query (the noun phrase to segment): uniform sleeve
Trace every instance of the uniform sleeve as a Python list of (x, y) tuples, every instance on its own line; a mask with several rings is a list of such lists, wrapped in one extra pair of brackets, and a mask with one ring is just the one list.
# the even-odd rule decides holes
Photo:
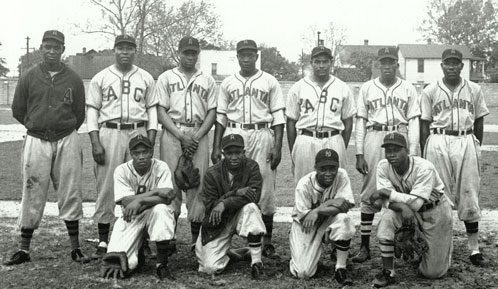
[(270, 94), (270, 111), (272, 115), (273, 119), (271, 126), (273, 126), (285, 123), (285, 103), (281, 87), (279, 82), (272, 76), (272, 80)]
[(168, 165), (166, 163), (162, 163), (159, 167), (160, 171), (160, 176), (159, 176), (157, 181), (156, 186), (158, 189), (165, 189), (165, 188), (169, 189), (173, 189), (172, 177), (171, 172)]
[(296, 120), (298, 120), (300, 116), (299, 94), (300, 83), (299, 81), (292, 86), (288, 92), (288, 94), (286, 100), (286, 116), (291, 119)]
[(312, 198), (309, 196), (306, 184), (309, 179), (306, 177), (301, 179), (296, 187), (295, 192), (295, 204), (293, 209), (292, 216), (293, 220), (301, 224), (301, 220), (311, 211), (313, 205), (312, 202)]
[(377, 164), (376, 185), (376, 190), (382, 189), (395, 190), (395, 188), (391, 181), (389, 180), (387, 171), (389, 168), (389, 164), (384, 159)]
[(357, 112), (356, 116), (359, 118), (363, 118), (368, 120), (368, 110), (367, 95), (368, 85), (366, 82), (360, 89), (357, 101)]
[[(261, 196), (262, 184), (262, 177), (260, 171), (259, 166), (255, 161), (252, 165), (248, 166), (248, 172), (250, 175), (244, 187), (249, 187), (255, 190), (257, 195), (258, 203)], [(244, 196), (235, 195), (231, 195), (223, 200), (225, 207), (228, 212), (235, 212), (241, 209), (242, 207), (250, 202), (248, 198)]]
[(408, 97), (408, 106), (406, 114), (407, 120), (420, 116), (421, 113), (420, 108), (420, 98), (415, 87), (413, 85), (409, 84), (408, 85), (407, 91)]
[(209, 83), (207, 99), (207, 106), (208, 106), (207, 110), (209, 110), (217, 108), (217, 103), (218, 87), (216, 84), (216, 82), (213, 77), (210, 76), (209, 79)]
[(414, 195), (423, 199), (429, 201), (435, 180), (436, 175), (435, 168), (429, 169), (428, 167), (423, 169), (419, 169), (416, 174), (416, 179), (411, 191), (410, 190), (410, 195)]
[(99, 111), (102, 106), (102, 93), (100, 74), (96, 74), (92, 79), (89, 85), (88, 94), (86, 101), (86, 105), (89, 106), (93, 107)]
[(428, 87), (422, 91), (420, 98), (420, 102), (421, 118), (423, 120), (431, 121), (431, 123), (433, 119), (432, 114), (432, 101), (429, 90), (430, 86)]
[(115, 202), (117, 202), (123, 198), (128, 196), (132, 196), (136, 193), (127, 180), (125, 170), (127, 169), (126, 167), (126, 163), (117, 167), (114, 172), (114, 198)]
[(487, 115), (489, 114), (489, 111), (485, 102), (485, 101), (481, 87), (479, 87), (477, 91), (474, 107), (475, 113), (475, 117), (476, 119)]
[(343, 90), (344, 97), (343, 102), (343, 104), (341, 112), (341, 119), (344, 120), (354, 116), (356, 113), (356, 106), (354, 96), (351, 90), (347, 84), (344, 84), (345, 86)]
[(227, 123), (227, 115), (226, 117), (228, 107), (228, 103), (229, 97), (227, 89), (227, 85), (226, 81), (223, 81), (220, 87), (217, 100), (217, 122), (226, 127)]
[(208, 216), (214, 205), (219, 200), (221, 195), (223, 195), (223, 192), (218, 192), (216, 182), (216, 176), (213, 170), (209, 169), (206, 173), (204, 179), (201, 193), (200, 198), (203, 202), (206, 209), (206, 216)]
[(165, 72), (165, 73), (161, 74), (158, 79), (156, 83), (154, 91), (155, 97), (158, 101), (159, 106), (165, 107), (168, 111), (170, 107), (170, 99), (169, 82)]
[(75, 74), (76, 80), (76, 88), (74, 94), (72, 106), (72, 109), (76, 117), (77, 122), (76, 125), (76, 131), (80, 128), (83, 123), (85, 119), (85, 90), (83, 82), (80, 77)]
[(21, 77), (16, 87), (12, 104), (12, 113), (14, 118), (20, 123), (24, 125), (25, 122), (25, 118), (27, 110), (27, 100), (29, 96), (29, 86), (27, 78), (28, 74), (24, 75), (26, 76)]
[(157, 95), (155, 92), (155, 83), (153, 78), (149, 73), (146, 78), (146, 90), (145, 94), (146, 108), (149, 108), (155, 106), (159, 103)]
[(352, 191), (350, 179), (346, 171), (341, 171), (340, 175), (339, 176), (337, 187), (337, 191), (335, 197), (336, 198), (342, 198), (349, 201), (349, 202), (353, 204), (355, 203), (353, 193)]

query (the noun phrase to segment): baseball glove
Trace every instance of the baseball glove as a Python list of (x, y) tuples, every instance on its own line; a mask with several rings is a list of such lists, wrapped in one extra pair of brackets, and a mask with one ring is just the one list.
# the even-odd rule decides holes
[(394, 243), (394, 252), (396, 258), (402, 258), (407, 261), (415, 258), (415, 254), (420, 258), (428, 249), (428, 245), (425, 239), (419, 229), (416, 225), (412, 223), (411, 225), (404, 225), (395, 232)]
[(194, 167), (191, 157), (182, 154), (179, 159), (177, 165), (174, 175), (175, 181), (178, 187), (182, 190), (186, 190), (198, 187), (200, 183), (200, 178), (199, 169)]
[(127, 256), (125, 252), (109, 252), (104, 255), (102, 259), (101, 277), (106, 278), (125, 278), (128, 273), (128, 261)]

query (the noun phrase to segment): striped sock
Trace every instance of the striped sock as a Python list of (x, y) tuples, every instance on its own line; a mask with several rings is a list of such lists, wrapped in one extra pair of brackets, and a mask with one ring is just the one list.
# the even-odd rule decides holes
[(348, 251), (350, 247), (350, 244), (351, 240), (339, 240), (334, 242), (337, 250), (336, 266), (335, 267), (336, 270), (340, 268), (346, 268), (348, 255)]
[(478, 222), (474, 222), (470, 223), (468, 222), (464, 222), (465, 225), (468, 238), (468, 247), (471, 252), (471, 255), (479, 253), (479, 241)]
[(30, 248), (30, 245), (34, 230), (35, 229), (21, 228), (21, 236), (20, 249), (24, 251), (29, 252)]
[(262, 215), (263, 222), (265, 226), (266, 230), (266, 235), (265, 233), (264, 238), (265, 244), (271, 244), (272, 235), (273, 227), (273, 215)]
[(108, 239), (110, 228), (110, 224), (108, 223), (98, 223), (98, 227), (99, 241), (102, 242), (108, 243)]
[(65, 220), (65, 222), (68, 232), (70, 238), (71, 248), (73, 250), (79, 248), (79, 222), (78, 220), (74, 221), (69, 221)]
[(199, 235), (200, 230), (202, 223), (200, 222), (191, 222), (191, 227), (192, 243), (195, 244)]
[(252, 265), (256, 263), (261, 262), (262, 250), (261, 246), (262, 244), (261, 239), (261, 235), (255, 235), (249, 234), (247, 238), (248, 242), (249, 249), (251, 256), (251, 265)]
[(379, 246), (381, 253), (381, 257), (386, 258), (393, 258), (394, 256), (394, 241), (390, 240), (379, 240)]
[(360, 227), (361, 237), (361, 246), (364, 247), (369, 248), (369, 243), (372, 229), (372, 225), (374, 217), (374, 214), (371, 214), (361, 213), (361, 223)]

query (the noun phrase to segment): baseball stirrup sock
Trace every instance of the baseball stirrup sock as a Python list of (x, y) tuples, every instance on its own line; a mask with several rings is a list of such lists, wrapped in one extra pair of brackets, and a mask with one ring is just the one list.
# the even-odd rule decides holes
[(34, 229), (22, 228), (21, 229), (21, 238), (20, 249), (24, 251), (29, 251), (30, 247), (30, 243), (33, 235)]
[(394, 241), (386, 240), (379, 240), (379, 246), (381, 253), (381, 257), (386, 258), (393, 258), (394, 256)]
[(346, 268), (348, 255), (348, 251), (350, 247), (350, 244), (351, 240), (339, 240), (334, 242), (337, 250), (337, 259), (335, 268), (337, 269), (342, 268)]
[(478, 222), (474, 222), (470, 223), (468, 222), (464, 222), (465, 225), (468, 238), (468, 247), (471, 252), (471, 254), (474, 254), (479, 253), (479, 245)]
[(99, 241), (102, 242), (108, 243), (108, 239), (110, 228), (110, 224), (106, 223), (98, 223), (98, 227)]
[(361, 237), (361, 246), (363, 246), (369, 248), (369, 242), (372, 229), (372, 225), (374, 217), (374, 214), (371, 214), (361, 213), (361, 223), (360, 227)]
[(191, 227), (192, 243), (196, 243), (200, 230), (202, 223), (200, 222), (191, 222)]
[(261, 262), (262, 250), (261, 246), (262, 244), (261, 239), (261, 235), (253, 235), (249, 234), (247, 238), (251, 257), (251, 265), (255, 264), (256, 263)]
[(272, 243), (271, 242), (273, 227), (273, 214), (271, 215), (262, 215), (263, 222), (265, 226), (267, 232), (265, 236), (265, 239), (269, 241), (268, 243)]
[(169, 255), (173, 254), (174, 248), (174, 243), (173, 243), (169, 241), (156, 241), (157, 255), (157, 263), (167, 264)]
[(71, 249), (73, 250), (79, 248), (79, 221), (77, 220), (75, 221), (65, 221), (65, 222), (68, 232), (70, 239), (71, 245)]

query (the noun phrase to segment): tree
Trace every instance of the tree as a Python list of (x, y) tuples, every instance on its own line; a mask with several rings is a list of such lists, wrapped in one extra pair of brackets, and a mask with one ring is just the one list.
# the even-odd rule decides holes
[(331, 21), (326, 25), (321, 27), (316, 25), (311, 25), (302, 36), (306, 51), (304, 52), (311, 52), (312, 48), (318, 45), (317, 41), (318, 37), (318, 32), (320, 32), (320, 37), (323, 41), (324, 46), (331, 49), (334, 57), (339, 53), (338, 48), (347, 38), (347, 30), (342, 26)]
[[(6, 74), (10, 71), (6, 66), (5, 68), (6, 63), (5, 59), (2, 57), (0, 57), (0, 76), (6, 76)], [(0, 47), (2, 45), (1, 41), (0, 43)]]
[(277, 78), (277, 80), (285, 80), (294, 81), (299, 79), (299, 68), (297, 64), (290, 62), (284, 57), (279, 52), (276, 47), (267, 47), (261, 44), (261, 69), (271, 74)]
[(363, 51), (355, 51), (350, 54), (349, 62), (357, 68), (362, 75), (362, 78), (366, 80), (364, 81), (371, 79), (373, 65), (377, 57), (377, 55), (376, 54)]

